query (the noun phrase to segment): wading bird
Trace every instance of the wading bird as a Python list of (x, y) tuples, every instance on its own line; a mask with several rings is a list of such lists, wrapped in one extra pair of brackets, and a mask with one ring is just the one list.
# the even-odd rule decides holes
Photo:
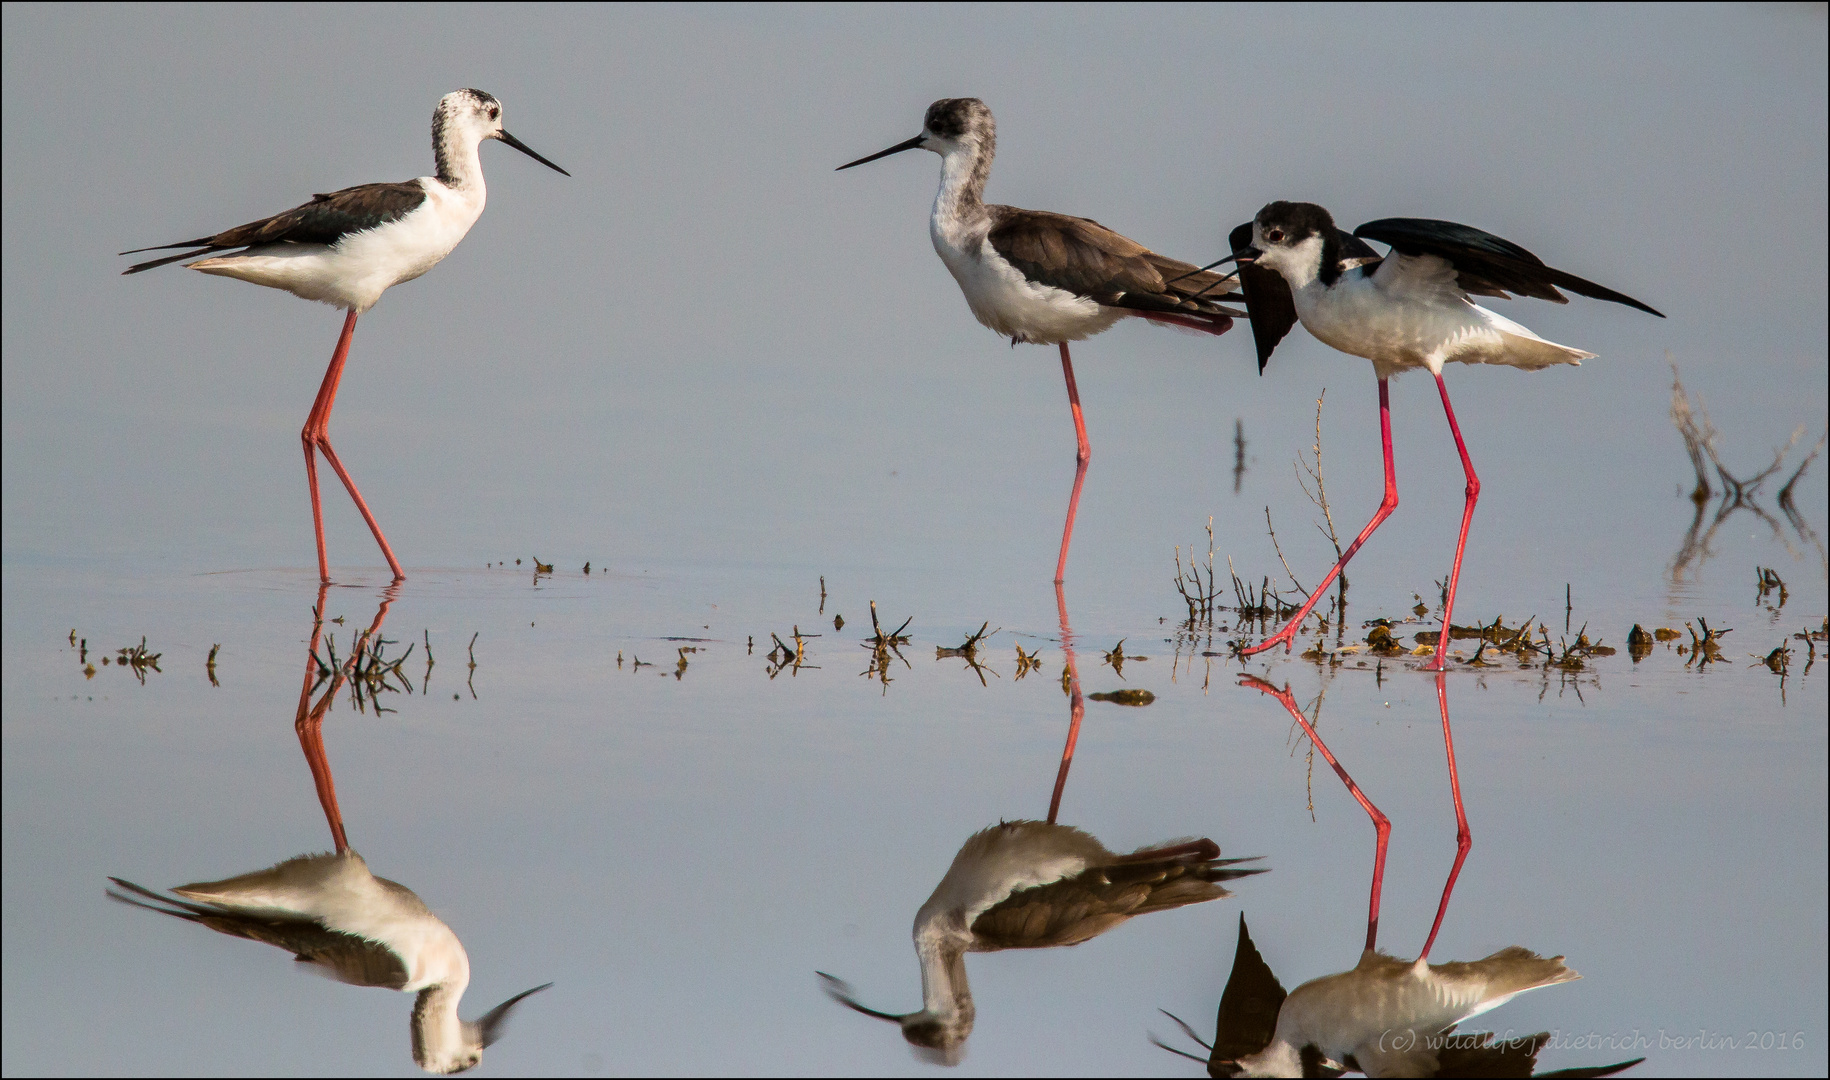
[[(1292, 641), (1301, 623), (1361, 545), (1397, 506), (1389, 411), (1388, 379), (1405, 369), (1427, 368), (1435, 379), (1466, 478), (1464, 511), (1445, 601), (1441, 637), (1428, 667), (1441, 671), (1445, 666), (1453, 606), (1469, 524), (1481, 489), (1447, 393), (1441, 370), (1447, 362), (1494, 364), (1531, 370), (1593, 358), (1595, 354), (1549, 341), (1472, 301), (1472, 296), (1519, 296), (1568, 303), (1558, 289), (1626, 305), (1663, 318), (1660, 312), (1625, 295), (1548, 266), (1524, 248), (1472, 227), (1437, 220), (1389, 218), (1363, 224), (1350, 235), (1339, 230), (1327, 210), (1312, 204), (1280, 201), (1267, 204), (1250, 223), (1237, 227), (1230, 236), (1233, 254), (1213, 265), (1236, 260), (1262, 370), (1273, 349), (1298, 321), (1316, 338), (1340, 351), (1372, 360), (1377, 375), (1385, 486), (1379, 510), (1284, 628), (1242, 654), (1249, 655)], [(1366, 241), (1388, 244), (1390, 252), (1382, 258)]]
[(1235, 867), (1248, 859), (1219, 860), (1220, 848), (1207, 838), (1117, 855), (1082, 830), (1050, 822), (1010, 821), (984, 829), (967, 840), (937, 887), (915, 916), (913, 937), (921, 968), (924, 1008), (909, 1014), (882, 1013), (859, 1004), (847, 983), (820, 972), (829, 995), (862, 1014), (898, 1023), (908, 1042), (952, 1059), (972, 1031), (976, 1015), (964, 965), (964, 953), (1076, 945), (1111, 930), (1132, 917), (1232, 895), (1218, 883), (1264, 871)]
[(227, 879), (179, 886), (167, 896), (114, 876), (109, 898), (170, 916), (228, 935), (280, 947), (339, 983), (417, 993), (409, 1030), (414, 1061), (425, 1071), (447, 1075), (477, 1066), (485, 1049), (500, 1039), (511, 1010), (524, 999), (551, 986), (551, 982), (517, 994), (474, 1021), (460, 1020), (457, 1007), (471, 980), (470, 960), (459, 938), (408, 887), (375, 875), (349, 843), (323, 741), (321, 721), (370, 644), (377, 640), (393, 597), (385, 596), (368, 631), (359, 637), (354, 656), (336, 665), (321, 696), (314, 702), (311, 695), (323, 676), (317, 658), (326, 590), (321, 585), (294, 724), (336, 852), (296, 856), (267, 869)]
[(928, 150), (942, 157), (941, 183), (930, 216), (930, 236), (937, 253), (957, 281), (977, 321), (1013, 342), (1058, 346), (1077, 438), (1077, 467), (1054, 580), (1062, 581), (1078, 501), (1091, 452), (1067, 344), (1103, 332), (1121, 319), (1132, 316), (1217, 335), (1225, 332), (1245, 312), (1218, 304), (1217, 297), (1238, 287), (1233, 280), (1163, 256), (1089, 219), (982, 202), (983, 192), (995, 154), (996, 130), (992, 112), (977, 98), (952, 98), (934, 102), (927, 111), (920, 135), (840, 167), (839, 171), (912, 149)]
[[(1446, 703), (1445, 675), (1434, 675), (1458, 826), (1457, 851), (1429, 935), (1415, 960), (1401, 960), (1378, 950), (1381, 897), (1390, 824), (1323, 742), (1290, 693), (1256, 677), (1242, 675), (1241, 684), (1277, 699), (1373, 821), (1376, 841), (1365, 941), (1358, 963), (1349, 971), (1312, 980), (1287, 994), (1249, 939), (1242, 914), (1233, 971), (1220, 1002), (1213, 1044), (1203, 1043), (1188, 1024), (1168, 1013), (1185, 1032), (1210, 1051), (1205, 1060), (1155, 1040), (1166, 1050), (1204, 1061), (1211, 1076), (1339, 1076), (1344, 1070), (1391, 1077), (1531, 1076), (1547, 1034), (1493, 1041), (1492, 1033), (1455, 1033), (1454, 1026), (1499, 1006), (1522, 992), (1579, 978), (1558, 956), (1547, 959), (1515, 945), (1476, 961), (1431, 964), (1429, 958), (1471, 841), (1462, 802)], [(1604, 1066), (1538, 1074), (1549, 1076), (1608, 1076), (1639, 1063), (1637, 1059)]]
[(411, 1032), (414, 1060), (425, 1071), (442, 1074), (464, 1071), (479, 1063), (484, 1049), (499, 1040), (511, 1009), (526, 997), (547, 988), (548, 984), (519, 993), (475, 1021), (460, 1021), (457, 1008), (471, 978), (467, 954), (455, 934), (408, 888), (372, 874), (359, 853), (344, 851), (294, 857), (262, 871), (223, 880), (175, 887), (171, 898), (117, 877), (109, 879), (124, 892), (108, 891), (113, 899), (182, 919), (228, 935), (278, 946), (343, 983), (416, 993)]
[[(481, 90), (462, 89), (443, 96), (435, 111), (432, 130), (437, 174), (398, 183), (365, 184), (325, 194), (284, 213), (193, 240), (127, 251), (121, 255), (180, 247), (194, 250), (130, 266), (124, 273), (132, 274), (202, 255), (212, 256), (187, 265), (194, 270), (244, 280), (345, 309), (347, 313), (338, 343), (301, 434), (310, 492), (321, 581), (329, 581), (315, 454), (320, 451), (349, 492), (397, 580), (405, 577), (402, 568), (350, 475), (332, 449), (327, 427), (358, 316), (372, 307), (387, 288), (423, 275), (452, 251), (481, 216), (487, 195), (478, 149), (484, 139), (500, 140), (564, 175), (570, 175), (503, 129), (501, 102)], [(242, 248), (224, 256), (213, 253)]]
[[(1219, 1007), (1214, 1041), (1206, 1058), (1158, 1045), (1205, 1063), (1211, 1076), (1337, 1076), (1349, 1071), (1384, 1077), (1606, 1077), (1640, 1064), (1642, 1058), (1595, 1066), (1536, 1073), (1537, 1055), (1552, 1036), (1547, 1032), (1521, 1037), (1457, 1031), (1454, 1026), (1499, 1006), (1522, 992), (1578, 979), (1561, 956), (1544, 958), (1518, 946), (1509, 947), (1477, 961), (1436, 964), (1400, 960), (1368, 949), (1353, 970), (1312, 980), (1287, 993), (1250, 938), (1242, 914), (1234, 964)], [(1187, 1034), (1201, 1041), (1178, 1019)]]

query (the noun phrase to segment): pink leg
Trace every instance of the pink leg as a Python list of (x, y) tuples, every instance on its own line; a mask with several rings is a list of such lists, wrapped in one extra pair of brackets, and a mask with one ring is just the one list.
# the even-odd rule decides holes
[(1051, 824), (1055, 824), (1069, 770), (1071, 766), (1085, 709), (1073, 645), (1073, 636), (1069, 625), (1062, 582), (1056, 581), (1056, 588), (1059, 617), (1062, 631), (1061, 638), (1069, 680), (1070, 712), (1070, 726), (1051, 799), (1047, 820)]
[(1076, 474), (1066, 519), (1054, 582), (1059, 586), (1064, 580), (1066, 563), (1078, 504), (1090, 455), (1090, 448), (1067, 343), (1061, 342), (1059, 348), (1078, 444)]
[(1368, 799), (1346, 771), (1334, 757), (1297, 706), (1287, 687), (1283, 689), (1255, 676), (1241, 676), (1241, 684), (1272, 696), (1281, 702), (1294, 720), (1298, 723), (1324, 758), (1342, 780), (1352, 795), (1371, 817), (1376, 833), (1376, 850), (1369, 905), (1367, 932), (1365, 949), (1375, 949), (1382, 891), (1382, 880), (1391, 826), (1388, 818)]
[(1445, 669), (1450, 641), (1451, 618), (1458, 584), (1459, 574), (1471, 519), (1481, 488), (1480, 482), (1471, 464), (1442, 376), (1437, 373), (1436, 381), (1451, 431), (1454, 437), (1466, 478), (1464, 514), (1462, 520), (1444, 608), (1443, 625), (1436, 654), (1426, 666), (1428, 670), (1441, 671)]
[(313, 433), (319, 427), (326, 400), (333, 397), (353, 334), (355, 315), (353, 311), (348, 313), (338, 344), (301, 434), (314, 522), (314, 531), (321, 583), (328, 584), (329, 580), (315, 452), (316, 440)]
[(316, 680), (318, 665), (316, 652), (321, 636), (327, 585), (321, 585), (314, 618), (302, 690), (295, 721), (295, 730), (311, 771), (318, 796), (331, 832), (336, 851), (340, 854), (350, 850), (335, 792), (334, 782), (324, 750), (321, 727), (323, 717), (343, 680), (342, 671), (336, 672), (326, 693), (315, 705), (309, 694)]
[(1380, 421), (1385, 481), (1384, 496), (1376, 513), (1292, 619), (1274, 635), (1257, 645), (1240, 650), (1240, 656), (1250, 656), (1269, 649), (1278, 644), (1290, 645), (1302, 623), (1360, 547), (1398, 505), (1390, 427), (1388, 381), (1382, 378), (1379, 382)]
[[(295, 730), (313, 777), (315, 787), (338, 854), (350, 850), (322, 737), (322, 720), (346, 679), (346, 673), (361, 655), (355, 649), (344, 665), (334, 672), (326, 691), (316, 703), (311, 702), (310, 691), (315, 683), (318, 667), (316, 651), (321, 635), (327, 585), (321, 585), (316, 608), (302, 691), (295, 723)], [(366, 643), (378, 633), (393, 598), (389, 596), (384, 599), (370, 628), (358, 642)]]
[(1446, 750), (1450, 783), (1458, 825), (1457, 840), (1457, 854), (1446, 882), (1436, 916), (1420, 957), (1427, 959), (1442, 923), (1454, 886), (1471, 846), (1471, 834), (1466, 817), (1459, 785), (1458, 773), (1446, 700), (1445, 675), (1439, 671), (1435, 680)]
[(317, 397), (301, 434), (305, 454), (312, 504), (321, 581), (329, 582), (314, 450), (322, 453), (349, 493), (376, 540), (397, 581), (405, 576), (378, 524), (351, 477), (334, 452), (328, 436), (328, 423), (358, 315), (352, 310), (348, 314), (336, 348)]

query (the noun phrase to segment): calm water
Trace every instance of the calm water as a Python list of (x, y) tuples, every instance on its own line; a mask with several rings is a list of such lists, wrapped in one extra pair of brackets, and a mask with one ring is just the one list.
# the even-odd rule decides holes
[[(1793, 489), (1795, 521), (1776, 497), (1822, 431), (1826, 405), (1822, 13), (1355, 14), (1345, 23), (1294, 11), (1154, 30), (1085, 13), (1061, 24), (923, 14), (535, 14), (518, 24), (419, 28), (390, 13), (358, 37), (287, 10), (217, 15), (6, 10), (3, 775), (4, 1070), (10, 1073), (413, 1073), (407, 995), (302, 976), (285, 952), (108, 901), (109, 875), (157, 888), (249, 872), (332, 844), (296, 724), (314, 629), (342, 656), (376, 620), (396, 671), (377, 684), (309, 686), (348, 838), (376, 873), (410, 887), (461, 938), (473, 968), (464, 1017), (542, 982), (480, 1067), (490, 1073), (932, 1073), (892, 1029), (828, 1000), (814, 971), (843, 976), (874, 1009), (920, 1007), (909, 923), (967, 837), (991, 823), (1047, 815), (1071, 721), (1066, 645), (1085, 693), (1148, 689), (1144, 708), (1088, 700), (1058, 815), (1119, 851), (1195, 835), (1270, 867), (1218, 900), (1139, 918), (1080, 946), (970, 956), (977, 1023), (959, 1067), (972, 1073), (1201, 1073), (1147, 1042), (1168, 1009), (1211, 1033), (1240, 917), (1286, 986), (1352, 967), (1363, 941), (1374, 831), (1277, 702), (1237, 683), (1247, 673), (1289, 686), (1343, 765), (1393, 822), (1379, 944), (1415, 956), (1456, 853), (1436, 684), (1411, 657), (1227, 658), (1236, 612), (1195, 627), (1171, 580), (1192, 549), (1248, 581), (1290, 586), (1264, 518), (1298, 579), (1313, 584), (1333, 555), (1296, 480), (1323, 386), (1323, 461), (1336, 525), (1350, 534), (1377, 503), (1380, 468), (1371, 373), (1295, 333), (1260, 379), (1244, 335), (1199, 339), (1126, 325), (1075, 349), (1094, 452), (1064, 591), (1049, 583), (1074, 462), (1053, 350), (1011, 349), (975, 326), (922, 234), (934, 163), (898, 159), (833, 179), (828, 168), (908, 135), (933, 96), (980, 93), (1004, 125), (992, 197), (1093, 215), (1179, 257), (1204, 257), (1267, 197), (1314, 196), (1349, 220), (1426, 212), (1486, 226), (1673, 314), (1665, 323), (1597, 303), (1500, 305), (1539, 332), (1602, 354), (1578, 370), (1450, 372), (1483, 484), (1455, 621), (1524, 620), (1618, 649), (1579, 667), (1460, 664), (1443, 682), (1473, 843), (1431, 958), (1476, 959), (1511, 944), (1565, 957), (1584, 978), (1515, 999), (1471, 1029), (1556, 1035), (1545, 1069), (1648, 1058), (1633, 1074), (1821, 1074), (1826, 1057), (1826, 641), (1797, 638), (1830, 611), (1824, 458)], [(121, 280), (109, 252), (271, 212), (296, 194), (423, 170), (423, 112), (463, 83), (498, 93), (516, 134), (575, 173), (574, 182), (485, 150), (492, 206), (449, 263), (364, 316), (332, 431), (411, 575), (395, 590), (342, 494), (325, 490), (336, 584), (319, 601), (295, 434), (337, 330), (330, 311), (180, 271)], [(1427, 379), (1393, 385), (1401, 508), (1353, 563), (1345, 646), (1437, 595), (1461, 509), (1461, 475)], [(1225, 128), (1151, 132), (1241, 41), (1310, 42), (1322, 71), (1448, 55), (1471, 35), (1505, 38), (1551, 66), (1517, 71), (1461, 60), (1351, 103), (1287, 75), (1283, 45), (1238, 59)], [(1693, 506), (1667, 360), (1712, 413), (1725, 466), (1752, 475), (1805, 426), (1749, 507)], [(173, 55), (231, 55), (281, 33), (299, 46), (275, 71), (200, 75)], [(1711, 664), (1663, 642), (1635, 662), (1629, 628), (1731, 627)], [(1077, 71), (1184, 71), (1121, 102)], [(1026, 43), (1016, 59), (983, 43), (926, 59), (908, 43), (971, 32)], [(910, 639), (876, 664), (869, 605)], [(978, 665), (937, 655), (989, 622)], [(798, 666), (767, 655), (799, 629), (807, 644)], [(1758, 594), (1755, 567), (1773, 568), (1787, 591)], [(1784, 677), (1760, 661), (1782, 643), (1794, 650)], [(157, 667), (113, 662), (143, 640)]]

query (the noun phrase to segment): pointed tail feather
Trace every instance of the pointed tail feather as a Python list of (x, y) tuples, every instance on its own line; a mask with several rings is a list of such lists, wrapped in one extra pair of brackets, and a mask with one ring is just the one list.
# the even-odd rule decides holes
[(1603, 1066), (1580, 1067), (1537, 1073), (1537, 1077), (1580, 1078), (1591, 1078), (1612, 1076), (1631, 1068), (1645, 1061), (1644, 1057)]
[[(206, 246), (199, 249), (133, 265), (122, 272), (123, 276), (130, 275), (224, 249), (216, 246)], [(192, 246), (191, 245), (165, 245), (161, 247)], [(138, 250), (159, 250), (150, 248)], [(133, 252), (124, 252), (120, 254), (129, 254)]]
[[(118, 893), (112, 889), (106, 890), (106, 895), (118, 902), (195, 922), (202, 916), (221, 914), (205, 907), (170, 898), (126, 880), (110, 876), (111, 882), (123, 889), (146, 899), (139, 899)], [(147, 899), (157, 903), (147, 903)]]
[(122, 255), (136, 254), (148, 251), (163, 250), (183, 247), (188, 248), (215, 246), (214, 237), (205, 237), (188, 241), (149, 246), (138, 249), (130, 249), (117, 254)]

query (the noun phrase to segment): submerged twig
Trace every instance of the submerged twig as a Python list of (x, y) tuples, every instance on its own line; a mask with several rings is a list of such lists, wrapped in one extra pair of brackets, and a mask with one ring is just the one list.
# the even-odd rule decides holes
[[(1693, 519), (1669, 570), (1674, 579), (1680, 579), (1693, 566), (1712, 556), (1711, 541), (1726, 519), (1744, 508), (1765, 523), (1792, 554), (1797, 554), (1778, 521), (1756, 501), (1760, 487), (1780, 472), (1786, 457), (1807, 430), (1802, 425), (1794, 430), (1785, 444), (1775, 449), (1772, 463), (1745, 479), (1735, 476), (1722, 462), (1716, 444), (1718, 434), (1700, 400), (1693, 400), (1679, 379), (1674, 361), (1671, 417), (1680, 434), (1697, 480), (1690, 497), (1695, 505)], [(1782, 487), (1776, 501), (1798, 538), (1818, 549), (1820, 565), (1830, 565), (1822, 540), (1798, 512), (1792, 496), (1795, 484), (1821, 451), (1830, 433), (1827, 429)], [(1722, 485), (1722, 495), (1711, 522), (1704, 528), (1705, 507), (1714, 493), (1709, 476), (1711, 468)]]
[(912, 621), (912, 616), (894, 631), (886, 633), (880, 625), (876, 605), (872, 599), (870, 608), (873, 632), (872, 637), (860, 644), (873, 652), (870, 664), (861, 676), (878, 678), (886, 695), (888, 682), (893, 681), (888, 674), (892, 656), (904, 663), (906, 669), (911, 666), (900, 652), (899, 645), (910, 643), (910, 639), (904, 632)]

